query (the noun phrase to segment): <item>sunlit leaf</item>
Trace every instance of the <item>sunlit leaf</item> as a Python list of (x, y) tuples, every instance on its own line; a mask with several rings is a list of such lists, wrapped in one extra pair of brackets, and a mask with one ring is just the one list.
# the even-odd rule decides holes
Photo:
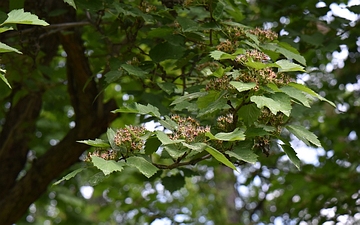
[(275, 116), (277, 113), (278, 112), (283, 112), (285, 115), (289, 116), (291, 111), (291, 104), (289, 99), (286, 100), (288, 101), (281, 101), (281, 98), (285, 98), (279, 96), (278, 99), (274, 100), (273, 98), (269, 98), (264, 96), (253, 96), (249, 99), (253, 102), (256, 103), (257, 107), (261, 109), (262, 107), (266, 107), (270, 109), (270, 110)]
[(134, 156), (127, 158), (127, 165), (132, 166), (136, 168), (144, 175), (148, 178), (149, 178), (155, 174), (158, 170), (159, 169), (143, 158), (141, 157), (137, 157)]
[(280, 89), (280, 90), (292, 98), (297, 100), (305, 106), (308, 107), (310, 107), (309, 100), (304, 94), (303, 92), (298, 89), (295, 88), (290, 86), (285, 86), (281, 88)]
[(86, 167), (83, 167), (79, 168), (73, 171), (66, 175), (62, 178), (54, 183), (53, 184), (53, 185), (57, 185), (63, 181), (68, 180), (74, 177), (79, 173), (85, 169), (86, 169)]
[(94, 140), (87, 140), (77, 141), (78, 143), (82, 143), (95, 147), (105, 148), (110, 147), (110, 144), (104, 140), (100, 139), (96, 139)]
[(245, 140), (245, 137), (244, 130), (237, 128), (234, 131), (226, 133), (225, 132), (221, 132), (214, 135), (213, 135), (209, 132), (205, 133), (207, 134), (205, 135), (211, 139), (226, 141), (232, 141)]
[(246, 91), (251, 89), (255, 87), (256, 85), (256, 83), (252, 82), (248, 83), (244, 83), (239, 81), (231, 81), (230, 84), (234, 87), (240, 92)]
[(291, 81), (288, 85), (298, 89), (302, 91), (318, 98), (319, 100), (324, 101), (325, 101), (334, 107), (336, 107), (334, 103), (321, 96), (309, 88), (301, 84), (296, 83), (292, 82)]
[(298, 159), (297, 154), (291, 146), (287, 145), (281, 145), (282, 148), (287, 155), (291, 161), (296, 167), (299, 171), (300, 170), (301, 162), (299, 158)]
[(64, 0), (64, 2), (69, 4), (71, 6), (76, 10), (76, 5), (74, 1), (75, 0)]
[(11, 52), (15, 52), (21, 54), (23, 53), (21, 52), (20, 51), (5, 44), (0, 42), (0, 53)]
[(132, 65), (127, 64), (124, 64), (120, 66), (131, 75), (134, 75), (141, 78), (144, 78), (147, 73), (147, 72), (144, 71), (138, 67), (136, 67)]
[(208, 153), (212, 155), (216, 160), (222, 163), (230, 168), (233, 168), (231, 169), (236, 170), (236, 168), (233, 163), (232, 163), (220, 152), (214, 148), (210, 146), (207, 145), (205, 149)]
[(232, 151), (226, 151), (225, 153), (232, 157), (233, 157), (239, 160), (254, 164), (255, 162), (256, 164), (258, 155), (253, 152), (252, 147), (253, 143), (249, 142), (245, 143), (245, 142), (240, 145), (236, 146)]
[(35, 15), (28, 12), (24, 12), (24, 9), (15, 9), (8, 13), (8, 18), (1, 24), (0, 25), (9, 24), (21, 24), (36, 25), (40, 25), (45, 26), (49, 25), (48, 23), (43, 20), (41, 20)]
[(158, 108), (150, 104), (146, 105), (147, 106), (137, 103), (133, 103), (123, 107), (122, 107), (116, 110), (112, 111), (113, 113), (117, 113), (121, 112), (126, 113), (138, 113), (144, 115), (151, 115), (160, 118), (161, 116)]
[(321, 144), (317, 136), (313, 133), (307, 130), (305, 127), (297, 125), (289, 125), (285, 127), (298, 138), (308, 145), (310, 145), (309, 142), (310, 142), (318, 147), (321, 147)]
[(11, 90), (11, 86), (7, 79), (6, 80), (5, 73), (6, 71), (0, 68), (0, 77), (3, 81), (6, 85), (7, 83), (7, 85)]
[(194, 92), (196, 93), (187, 94), (178, 98), (171, 103), (170, 105), (174, 105), (184, 101), (190, 101), (197, 98), (204, 96), (208, 94), (207, 92)]
[(121, 171), (123, 170), (123, 166), (125, 166), (125, 163), (123, 162), (117, 162), (113, 160), (106, 160), (97, 156), (92, 155), (91, 158), (91, 160), (95, 167), (96, 167), (103, 172), (106, 176), (113, 172), (117, 171)]
[(287, 72), (298, 71), (305, 72), (304, 67), (298, 64), (293, 63), (287, 60), (280, 60), (275, 62), (275, 64), (277, 64), (280, 68), (279, 67), (279, 72)]
[(265, 43), (267, 44), (262, 44), (261, 47), (266, 50), (273, 51), (279, 53), (283, 55), (288, 59), (291, 60), (293, 59), (305, 66), (306, 65), (306, 61), (304, 57), (300, 55), (300, 54), (296, 49), (285, 43), (278, 43), (280, 44), (272, 43)]

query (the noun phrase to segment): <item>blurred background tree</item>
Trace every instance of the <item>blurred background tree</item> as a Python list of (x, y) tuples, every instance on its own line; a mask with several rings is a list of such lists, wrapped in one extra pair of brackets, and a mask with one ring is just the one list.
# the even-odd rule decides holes
[[(8, 32), (1, 35), (0, 40), (21, 50), (23, 55), (7, 54), (1, 56), (1, 64), (6, 65), (7, 77), (12, 86), (11, 91), (5, 83), (0, 83), (1, 108), (0, 197), (0, 220), (7, 224), (62, 224), (327, 224), (355, 224), (360, 220), (359, 207), (360, 152), (358, 136), (359, 130), (359, 113), (360, 37), (359, 21), (360, 7), (357, 1), (260, 1), (222, 1), (196, 2), (198, 7), (191, 7), (191, 2), (178, 2), (168, 10), (159, 1), (141, 1), (121, 2), (121, 7), (114, 9), (112, 0), (82, 1), (65, 1), (77, 6), (77, 10), (59, 0), (29, 1), (4, 1), (0, 3), (0, 8), (4, 13), (16, 8), (22, 8), (35, 14), (49, 23), (48, 27), (17, 26), (19, 31)], [(219, 10), (232, 17), (234, 21), (250, 26), (271, 29), (279, 34), (279, 40), (292, 45), (307, 59), (307, 73), (295, 74), (293, 78), (305, 83), (338, 106), (335, 110), (324, 103), (319, 102), (306, 112), (300, 108), (293, 110), (302, 119), (302, 123), (318, 136), (324, 149), (309, 149), (294, 138), (294, 147), (303, 160), (301, 171), (297, 170), (278, 148), (276, 144), (272, 145), (270, 157), (262, 155), (256, 165), (246, 164), (239, 166), (238, 173), (221, 166), (210, 164), (197, 166), (195, 170), (183, 169), (169, 172), (169, 176), (175, 179), (146, 178), (134, 170), (119, 174), (114, 173), (107, 177), (93, 169), (83, 171), (74, 178), (55, 186), (47, 185), (53, 181), (82, 166), (83, 153), (88, 147), (74, 142), (79, 140), (94, 139), (104, 133), (108, 126), (118, 127), (148, 121), (133, 114), (122, 114), (118, 119), (110, 111), (127, 102), (149, 102), (155, 105), (171, 103), (156, 86), (147, 91), (142, 80), (124, 76), (121, 80), (121, 85), (113, 84), (104, 90), (105, 83), (117, 80), (121, 75), (113, 72), (106, 77), (102, 75), (122, 66), (118, 56), (135, 64), (139, 63), (137, 57), (146, 45), (151, 46), (173, 31), (165, 28), (148, 33), (140, 28), (150, 19), (147, 13), (157, 7), (161, 9), (163, 23), (172, 23), (177, 15), (186, 15), (189, 20), (202, 19), (205, 12), (203, 6), (214, 6), (218, 2), (222, 2), (225, 8)], [(190, 28), (188, 38), (198, 38)], [(20, 180), (10, 192), (5, 191)], [(174, 44), (174, 55), (179, 52)], [(141, 38), (141, 47), (136, 40)], [(160, 55), (166, 53), (158, 49)]]

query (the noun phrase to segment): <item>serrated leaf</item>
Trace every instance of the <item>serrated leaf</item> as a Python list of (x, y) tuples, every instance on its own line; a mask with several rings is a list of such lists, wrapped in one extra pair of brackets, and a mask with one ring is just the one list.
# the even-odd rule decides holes
[(74, 1), (75, 0), (64, 0), (64, 2), (69, 4), (71, 6), (76, 10), (76, 5)]
[(176, 90), (176, 85), (172, 83), (168, 82), (163, 82), (165, 83), (157, 83), (158, 86), (169, 95), (173, 93), (174, 93), (175, 88)]
[(99, 172), (93, 175), (94, 176), (89, 177), (87, 181), (89, 185), (94, 186), (98, 184), (103, 181), (106, 177), (103, 172)]
[(286, 115), (288, 116), (290, 115), (291, 107), (291, 103), (287, 102), (283, 102), (279, 99), (278, 101), (274, 100), (274, 99), (263, 96), (253, 96), (249, 99), (256, 104), (259, 109), (260, 109), (265, 106), (265, 107), (269, 108), (271, 112), (275, 115), (278, 113), (276, 112), (282, 112)]
[(292, 98), (297, 100), (305, 106), (310, 108), (309, 100), (303, 93), (303, 92), (293, 87), (289, 86), (285, 86), (281, 88), (280, 89), (280, 90)]
[(169, 116), (165, 116), (165, 120), (159, 120), (159, 123), (164, 127), (167, 129), (172, 130), (177, 129), (178, 125), (177, 123), (172, 120), (171, 119)]
[(301, 84), (296, 83), (292, 82), (291, 81), (288, 85), (298, 89), (302, 91), (318, 98), (319, 100), (324, 101), (325, 101), (334, 107), (336, 107), (334, 103), (321, 96), (309, 88)]
[(181, 27), (183, 32), (191, 32), (198, 31), (199, 29), (199, 23), (197, 23), (193, 20), (189, 18), (185, 17), (177, 17), (177, 21)]
[(275, 62), (280, 68), (277, 70), (280, 72), (291, 72), (298, 71), (305, 72), (304, 67), (298, 64), (293, 63), (288, 60), (280, 60)]
[(259, 108), (257, 108), (255, 104), (250, 104), (243, 106), (239, 109), (238, 114), (238, 116), (243, 119), (243, 120), (246, 125), (250, 125), (254, 123), (258, 118), (261, 114), (261, 112)]
[(184, 101), (190, 101), (197, 98), (204, 96), (208, 94), (207, 92), (194, 92), (196, 93), (187, 94), (178, 98), (173, 101), (170, 105), (174, 105)]
[(308, 145), (310, 145), (309, 142), (310, 142), (313, 144), (318, 147), (321, 147), (321, 144), (317, 136), (313, 133), (307, 130), (305, 127), (297, 125), (288, 125), (286, 128), (298, 138)]
[[(246, 140), (240, 143), (241, 144), (236, 145), (232, 151), (227, 151), (226, 153), (233, 157), (246, 162), (250, 163), (254, 164), (253, 163), (257, 162), (257, 157), (259, 156), (255, 154), (252, 150), (254, 144), (252, 140)], [(234, 153), (229, 153), (229, 152), (233, 152)]]
[(8, 17), (0, 26), (6, 24), (20, 24), (39, 25), (45, 26), (49, 25), (48, 23), (43, 20), (37, 19), (39, 18), (35, 15), (28, 12), (24, 12), (24, 9), (15, 9), (8, 13)]
[(131, 75), (134, 75), (138, 77), (143, 78), (146, 76), (147, 72), (144, 71), (138, 67), (136, 67), (132, 65), (126, 64), (122, 64), (121, 67)]
[(151, 137), (147, 139), (145, 145), (145, 154), (150, 155), (153, 153), (158, 150), (158, 149), (161, 144), (161, 143), (158, 138), (155, 137)]
[(231, 85), (234, 87), (240, 92), (246, 91), (251, 89), (255, 87), (256, 85), (257, 84), (253, 82), (245, 83), (237, 81), (231, 81), (230, 84)]
[(188, 144), (184, 142), (182, 142), (182, 145), (188, 148), (197, 152), (201, 152), (206, 148), (206, 144), (202, 143), (194, 143)]
[(74, 177), (79, 173), (85, 169), (86, 169), (85, 167), (81, 167), (81, 168), (75, 170), (66, 175), (62, 178), (54, 183), (53, 184), (53, 185), (57, 185), (63, 181), (68, 180)]
[(156, 135), (157, 137), (163, 145), (166, 145), (179, 143), (184, 141), (185, 140), (177, 139), (179, 140), (174, 140), (170, 139), (168, 135), (161, 131), (156, 131)]
[(232, 163), (220, 152), (214, 148), (210, 146), (207, 145), (205, 148), (206, 151), (210, 154), (217, 160), (230, 168), (233, 168), (231, 169), (236, 170), (236, 168), (233, 163)]
[(259, 69), (258, 70), (270, 67), (278, 67), (280, 66), (275, 63), (266, 63), (254, 61), (251, 59), (250, 59), (244, 64), (247, 66), (255, 69)]
[(123, 71), (115, 70), (113, 70), (108, 72), (104, 75), (105, 79), (105, 80), (108, 84), (111, 83), (115, 82), (121, 78), (123, 74)]
[(77, 141), (78, 143), (82, 143), (95, 147), (103, 148), (107, 148), (110, 147), (110, 144), (104, 140), (100, 139), (97, 139), (93, 140), (87, 140)]
[(182, 147), (181, 145), (177, 144), (168, 144), (164, 146), (164, 150), (174, 159), (176, 159), (184, 155), (188, 150), (188, 149)]
[(262, 48), (266, 50), (272, 51), (284, 55), (287, 59), (291, 60), (293, 59), (305, 66), (306, 65), (306, 61), (304, 57), (300, 55), (300, 53), (295, 49), (289, 45), (284, 43), (281, 43), (281, 42), (277, 44), (273, 43), (270, 43), (262, 44), (261, 47)]
[(0, 43), (0, 53), (11, 52), (15, 52), (21, 54), (23, 53), (21, 52), (20, 51), (5, 44), (1, 42)]
[(93, 156), (95, 155), (91, 156), (91, 160), (93, 164), (93, 165), (103, 172), (105, 176), (109, 175), (111, 173), (116, 171), (120, 171), (119, 172), (123, 170), (123, 166), (125, 166), (125, 163), (123, 162), (117, 162), (113, 160), (106, 160), (97, 156)]
[(5, 73), (6, 71), (2, 69), (0, 69), (0, 77), (3, 81), (6, 85), (7, 83), (7, 85), (11, 90), (12, 88), (10, 84), (7, 79), (6, 80)]
[(213, 51), (210, 54), (211, 57), (216, 60), (225, 59), (233, 59), (237, 57), (232, 55), (231, 55), (227, 53), (217, 50)]
[(132, 103), (124, 107), (122, 107), (116, 110), (112, 111), (114, 113), (122, 112), (125, 113), (138, 113), (144, 115), (151, 115), (156, 117), (160, 119), (161, 115), (158, 108), (150, 104), (146, 105), (147, 106), (140, 104), (136, 103)]
[(231, 141), (245, 140), (245, 137), (244, 130), (237, 128), (234, 131), (226, 133), (225, 132), (221, 132), (214, 135), (209, 132), (206, 133), (206, 136), (213, 140)]
[(111, 147), (114, 150), (118, 150), (119, 148), (115, 143), (114, 141), (116, 133), (112, 128), (108, 128), (107, 131), (107, 137)]
[(198, 108), (201, 109), (198, 114), (198, 117), (212, 113), (218, 110), (221, 110), (225, 108), (229, 108), (229, 106), (227, 103), (227, 99), (223, 97), (227, 94), (227, 91), (218, 92), (216, 91), (212, 91), (214, 92), (209, 92), (209, 94), (205, 96), (199, 98), (197, 101)]
[(0, 33), (6, 32), (7, 31), (12, 30), (15, 28), (11, 27), (0, 27)]
[(165, 177), (161, 179), (161, 182), (168, 191), (173, 192), (178, 190), (185, 186), (185, 178), (179, 174), (177, 174), (169, 177)]
[(159, 169), (143, 158), (141, 157), (132, 156), (132, 157), (127, 158), (127, 165), (132, 166), (136, 168), (144, 175), (148, 178), (149, 178), (155, 174), (158, 170)]
[(169, 59), (179, 59), (184, 55), (185, 49), (184, 47), (178, 45), (174, 45), (168, 42), (164, 42), (157, 45), (153, 48), (150, 50), (149, 55), (154, 62), (160, 62)]
[(297, 154), (291, 146), (287, 145), (281, 145), (282, 148), (287, 155), (291, 161), (297, 168), (299, 170), (300, 170), (300, 166), (301, 162), (299, 158), (298, 159)]

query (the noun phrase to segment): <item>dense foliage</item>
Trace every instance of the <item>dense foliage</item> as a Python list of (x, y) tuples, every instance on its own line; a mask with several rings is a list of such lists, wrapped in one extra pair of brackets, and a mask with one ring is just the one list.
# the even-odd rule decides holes
[[(280, 221), (284, 223), (323, 223), (328, 220), (353, 222), (358, 219), (358, 168), (356, 92), (360, 89), (355, 85), (359, 52), (359, 31), (355, 29), (357, 21), (348, 21), (336, 16), (325, 16), (334, 5), (329, 2), (314, 3), (310, 1), (297, 2), (268, 1), (125, 1), (101, 0), (93, 1), (25, 1), (24, 5), (4, 2), (0, 4), (5, 13), (1, 14), (1, 52), (17, 51), (1, 55), (1, 92), (3, 108), (1, 112), (0, 162), (3, 167), (0, 177), (1, 190), (0, 195), (0, 219), (6, 224), (17, 223), (84, 224), (142, 224), (160, 220), (187, 224), (245, 224)], [(315, 165), (301, 163), (295, 152), (301, 151), (291, 142), (295, 137), (308, 145), (316, 146), (321, 153)], [(350, 52), (344, 67), (334, 63), (334, 52), (340, 48)], [(91, 197), (86, 197), (85, 187), (94, 191)], [(359, 6), (350, 6), (350, 11), (359, 12)], [(46, 187), (58, 179), (54, 186)], [(31, 14), (15, 8), (23, 8)]]

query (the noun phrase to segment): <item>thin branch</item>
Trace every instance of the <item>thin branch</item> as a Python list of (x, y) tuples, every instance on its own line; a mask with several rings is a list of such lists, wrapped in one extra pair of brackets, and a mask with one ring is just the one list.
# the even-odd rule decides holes
[(176, 162), (172, 164), (168, 165), (160, 164), (153, 163), (153, 165), (160, 169), (172, 169), (177, 168), (183, 166), (189, 165), (193, 165), (201, 161), (212, 157), (210, 156), (212, 155), (208, 154), (204, 156), (187, 162)]

